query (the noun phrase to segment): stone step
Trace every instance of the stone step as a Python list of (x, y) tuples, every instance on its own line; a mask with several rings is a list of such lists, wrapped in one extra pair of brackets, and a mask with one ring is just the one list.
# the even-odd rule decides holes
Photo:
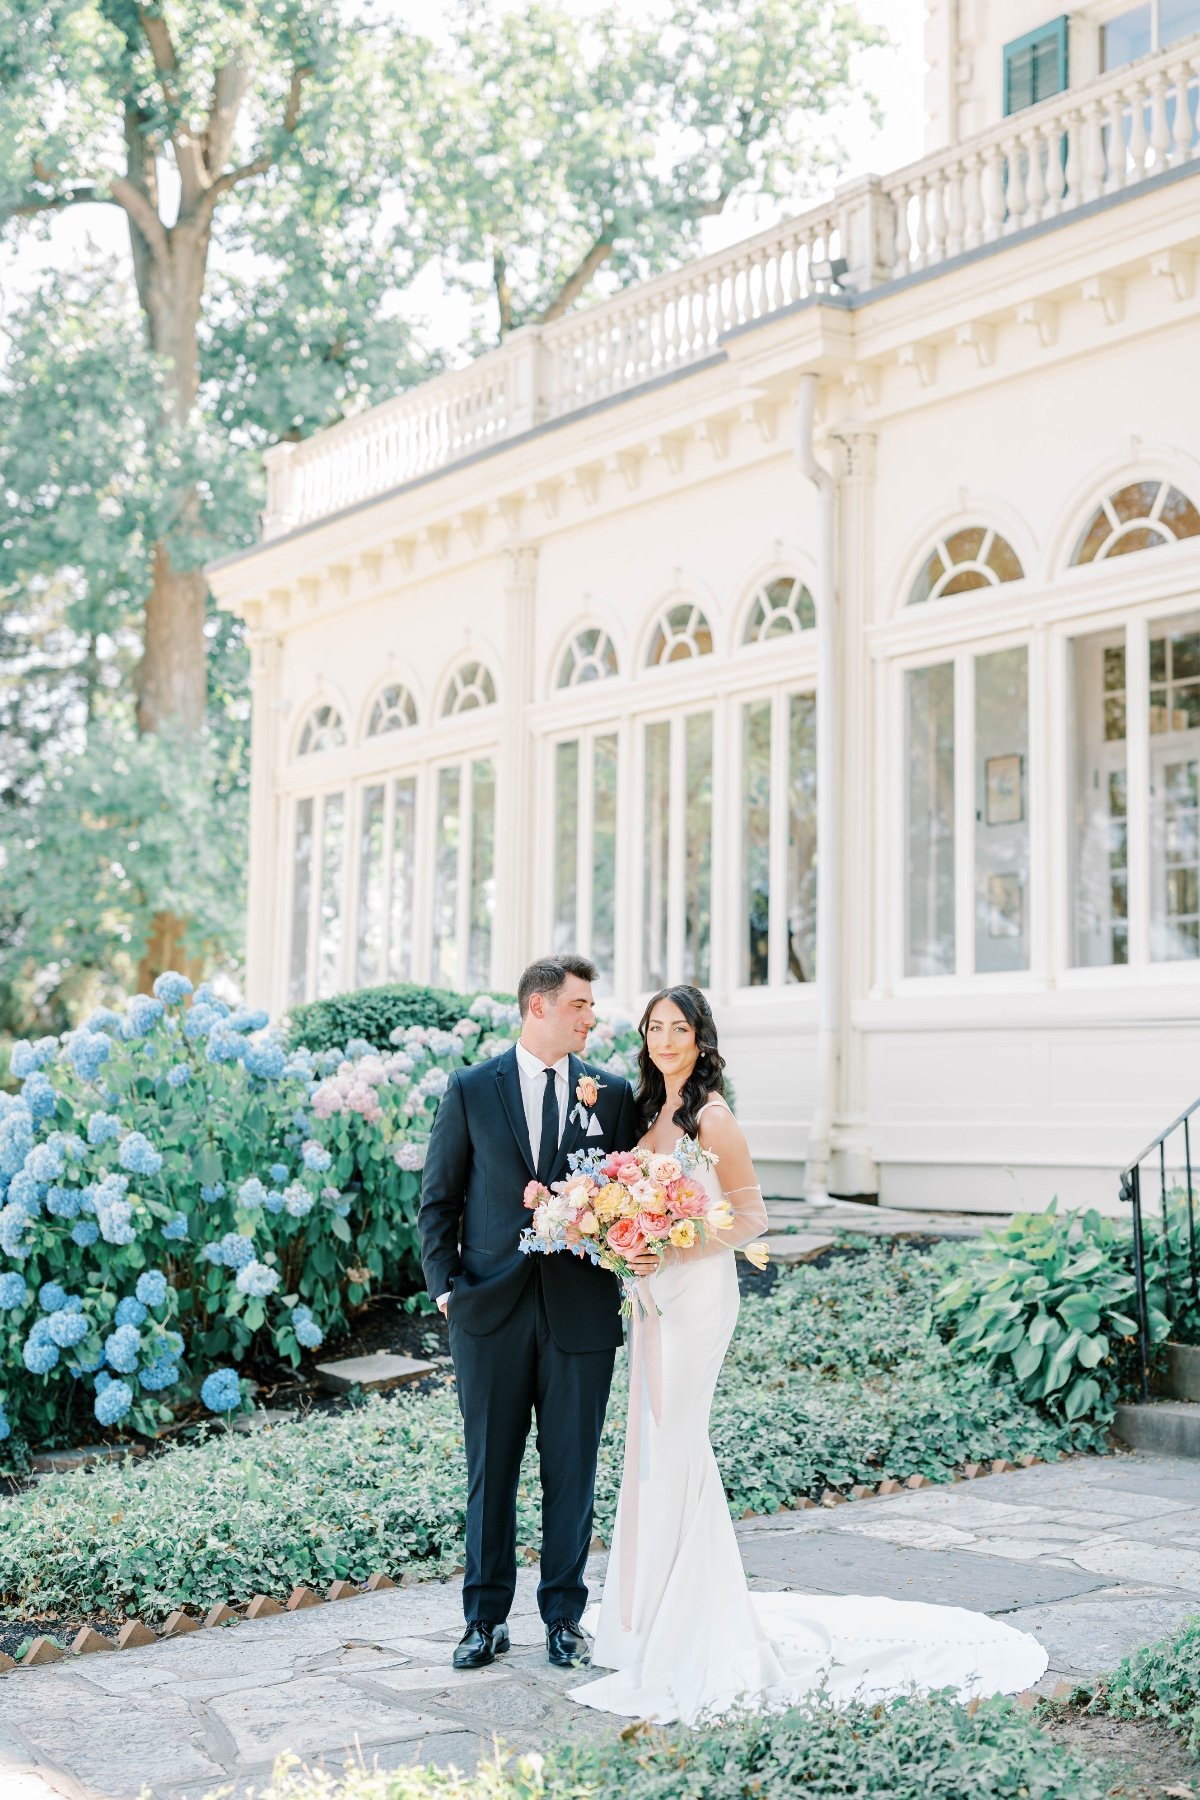
[(1122, 1404), (1117, 1407), (1113, 1427), (1115, 1435), (1132, 1448), (1159, 1454), (1200, 1460), (1200, 1404), (1175, 1400), (1161, 1400), (1148, 1403)]
[(315, 1373), (320, 1385), (334, 1392), (348, 1392), (357, 1387), (371, 1391), (383, 1391), (421, 1378), (436, 1371), (436, 1365), (426, 1361), (379, 1351), (369, 1354), (316, 1364)]
[(1179, 1401), (1200, 1402), (1200, 1347), (1168, 1341), (1166, 1368), (1160, 1384), (1160, 1391), (1163, 1397)]

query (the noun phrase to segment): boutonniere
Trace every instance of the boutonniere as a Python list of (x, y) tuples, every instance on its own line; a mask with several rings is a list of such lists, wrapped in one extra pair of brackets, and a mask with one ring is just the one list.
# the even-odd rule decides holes
[(578, 1080), (575, 1091), (576, 1104), (571, 1117), (586, 1130), (600, 1130), (599, 1125), (594, 1115), (589, 1117), (598, 1100), (598, 1095), (604, 1085), (589, 1075), (583, 1075)]

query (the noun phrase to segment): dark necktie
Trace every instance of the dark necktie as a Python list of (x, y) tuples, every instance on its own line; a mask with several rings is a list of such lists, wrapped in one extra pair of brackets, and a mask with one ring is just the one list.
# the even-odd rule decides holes
[(537, 1166), (537, 1180), (547, 1182), (552, 1171), (558, 1148), (559, 1111), (556, 1090), (556, 1075), (553, 1067), (547, 1067), (545, 1073), (540, 1144)]

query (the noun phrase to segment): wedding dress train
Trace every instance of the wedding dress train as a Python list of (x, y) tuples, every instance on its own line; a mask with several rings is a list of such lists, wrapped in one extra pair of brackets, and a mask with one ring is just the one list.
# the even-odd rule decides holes
[[(820, 1686), (838, 1703), (856, 1696), (875, 1700), (910, 1689), (952, 1688), (961, 1698), (1020, 1691), (1044, 1673), (1048, 1656), (1033, 1638), (986, 1616), (959, 1608), (861, 1595), (830, 1596), (749, 1592), (709, 1432), (711, 1400), (740, 1307), (733, 1249), (760, 1234), (767, 1222), (760, 1195), (756, 1190), (728, 1198), (735, 1211), (735, 1227), (699, 1250), (682, 1253), (648, 1280), (661, 1314), (661, 1398), (655, 1422), (643, 1356), (632, 1355), (627, 1432), (640, 1434), (627, 1459), (602, 1601), (588, 1609), (583, 1625), (595, 1634), (592, 1664), (614, 1671), (570, 1691), (579, 1704), (625, 1716), (688, 1723), (735, 1707), (776, 1708)], [(714, 1170), (704, 1178), (715, 1191), (720, 1185)]]

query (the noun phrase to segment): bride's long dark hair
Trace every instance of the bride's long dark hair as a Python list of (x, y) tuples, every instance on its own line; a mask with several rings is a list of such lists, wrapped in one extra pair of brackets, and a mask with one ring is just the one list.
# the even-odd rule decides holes
[(695, 1137), (698, 1129), (698, 1111), (710, 1095), (724, 1095), (724, 1059), (719, 1052), (716, 1026), (707, 1000), (701, 989), (688, 985), (665, 987), (651, 998), (638, 1025), (642, 1043), (638, 1058), (639, 1082), (636, 1098), (639, 1135), (645, 1135), (658, 1117), (666, 1100), (666, 1085), (663, 1075), (652, 1060), (647, 1045), (647, 1028), (655, 1006), (664, 999), (673, 1002), (694, 1030), (699, 1055), (683, 1087), (674, 1121), (688, 1137)]

